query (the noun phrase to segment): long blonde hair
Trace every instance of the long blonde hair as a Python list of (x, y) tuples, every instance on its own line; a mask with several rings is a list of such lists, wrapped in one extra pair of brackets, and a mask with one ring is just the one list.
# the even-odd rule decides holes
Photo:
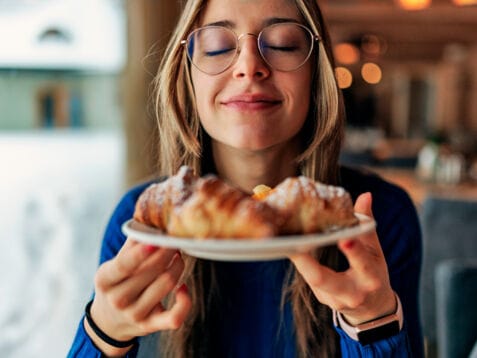
[[(197, 24), (206, 4), (206, 0), (189, 0), (185, 5), (180, 19), (167, 47), (154, 83), (155, 89), (155, 106), (159, 136), (158, 157), (158, 171), (160, 175), (173, 175), (181, 165), (189, 165), (200, 175), (203, 167), (203, 163), (213, 161), (206, 149), (209, 138), (201, 127), (195, 104), (193, 88), (190, 78), (189, 66), (185, 52), (180, 43)], [(308, 115), (300, 135), (303, 146), (302, 151), (296, 159), (303, 175), (332, 184), (338, 182), (338, 158), (344, 129), (344, 112), (341, 95), (334, 76), (334, 67), (329, 36), (316, 0), (294, 0), (303, 17), (304, 23), (321, 38), (315, 51), (310, 106)], [(185, 280), (194, 303), (194, 307), (186, 323), (178, 331), (161, 333), (160, 349), (162, 354), (169, 357), (188, 357), (205, 355), (202, 337), (205, 330), (200, 328), (206, 323), (217, 290), (213, 263), (185, 256), (186, 264)], [(298, 354), (303, 357), (314, 356), (334, 356), (336, 352), (337, 340), (336, 334), (332, 326), (330, 310), (318, 302), (302, 277), (291, 268), (291, 284), (285, 288), (282, 301), (290, 300), (293, 312)], [(333, 247), (315, 251), (314, 255), (322, 263), (331, 267), (337, 267), (337, 250)]]

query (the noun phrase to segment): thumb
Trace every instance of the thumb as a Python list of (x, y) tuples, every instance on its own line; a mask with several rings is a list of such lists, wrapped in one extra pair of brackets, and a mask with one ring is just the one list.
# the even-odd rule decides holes
[(366, 192), (358, 196), (358, 197), (355, 203), (354, 208), (355, 212), (358, 213), (366, 215), (370, 217), (372, 217), (372, 195), (370, 192)]

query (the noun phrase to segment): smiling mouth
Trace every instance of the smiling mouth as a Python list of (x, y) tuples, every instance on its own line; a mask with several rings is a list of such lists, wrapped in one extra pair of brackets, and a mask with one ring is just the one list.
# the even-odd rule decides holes
[(273, 107), (279, 105), (282, 101), (274, 98), (270, 98), (266, 96), (262, 95), (240, 95), (238, 96), (232, 97), (222, 102), (222, 105), (232, 108), (244, 110), (252, 110), (265, 109)]
[(280, 104), (282, 102), (280, 101), (261, 100), (251, 101), (238, 100), (234, 100), (232, 101), (223, 102), (223, 103), (226, 107), (235, 109), (240, 110), (259, 110), (268, 109), (276, 106)]

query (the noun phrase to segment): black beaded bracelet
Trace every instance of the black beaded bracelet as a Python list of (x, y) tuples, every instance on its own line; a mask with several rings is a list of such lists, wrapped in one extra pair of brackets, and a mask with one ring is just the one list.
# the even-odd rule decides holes
[(85, 316), (88, 323), (97, 336), (103, 340), (106, 343), (117, 348), (125, 348), (135, 344), (137, 341), (137, 337), (127, 341), (119, 341), (112, 338), (105, 333), (98, 327), (94, 321), (91, 316), (91, 312), (90, 311), (93, 300), (92, 300), (87, 303), (85, 310)]

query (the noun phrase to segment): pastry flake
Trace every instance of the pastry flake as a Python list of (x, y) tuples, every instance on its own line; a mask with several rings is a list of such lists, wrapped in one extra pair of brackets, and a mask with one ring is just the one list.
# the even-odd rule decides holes
[(210, 175), (203, 177), (197, 177), (189, 167), (183, 165), (177, 174), (159, 183), (152, 184), (139, 196), (135, 207), (134, 220), (159, 229), (171, 236), (194, 238), (218, 238), (255, 239), (268, 238), (282, 235), (305, 234), (325, 232), (358, 224), (359, 220), (355, 215), (351, 198), (348, 192), (342, 187), (327, 185), (303, 176), (288, 178), (273, 188), (263, 185), (256, 186), (253, 195), (247, 194), (225, 182), (216, 176)]

